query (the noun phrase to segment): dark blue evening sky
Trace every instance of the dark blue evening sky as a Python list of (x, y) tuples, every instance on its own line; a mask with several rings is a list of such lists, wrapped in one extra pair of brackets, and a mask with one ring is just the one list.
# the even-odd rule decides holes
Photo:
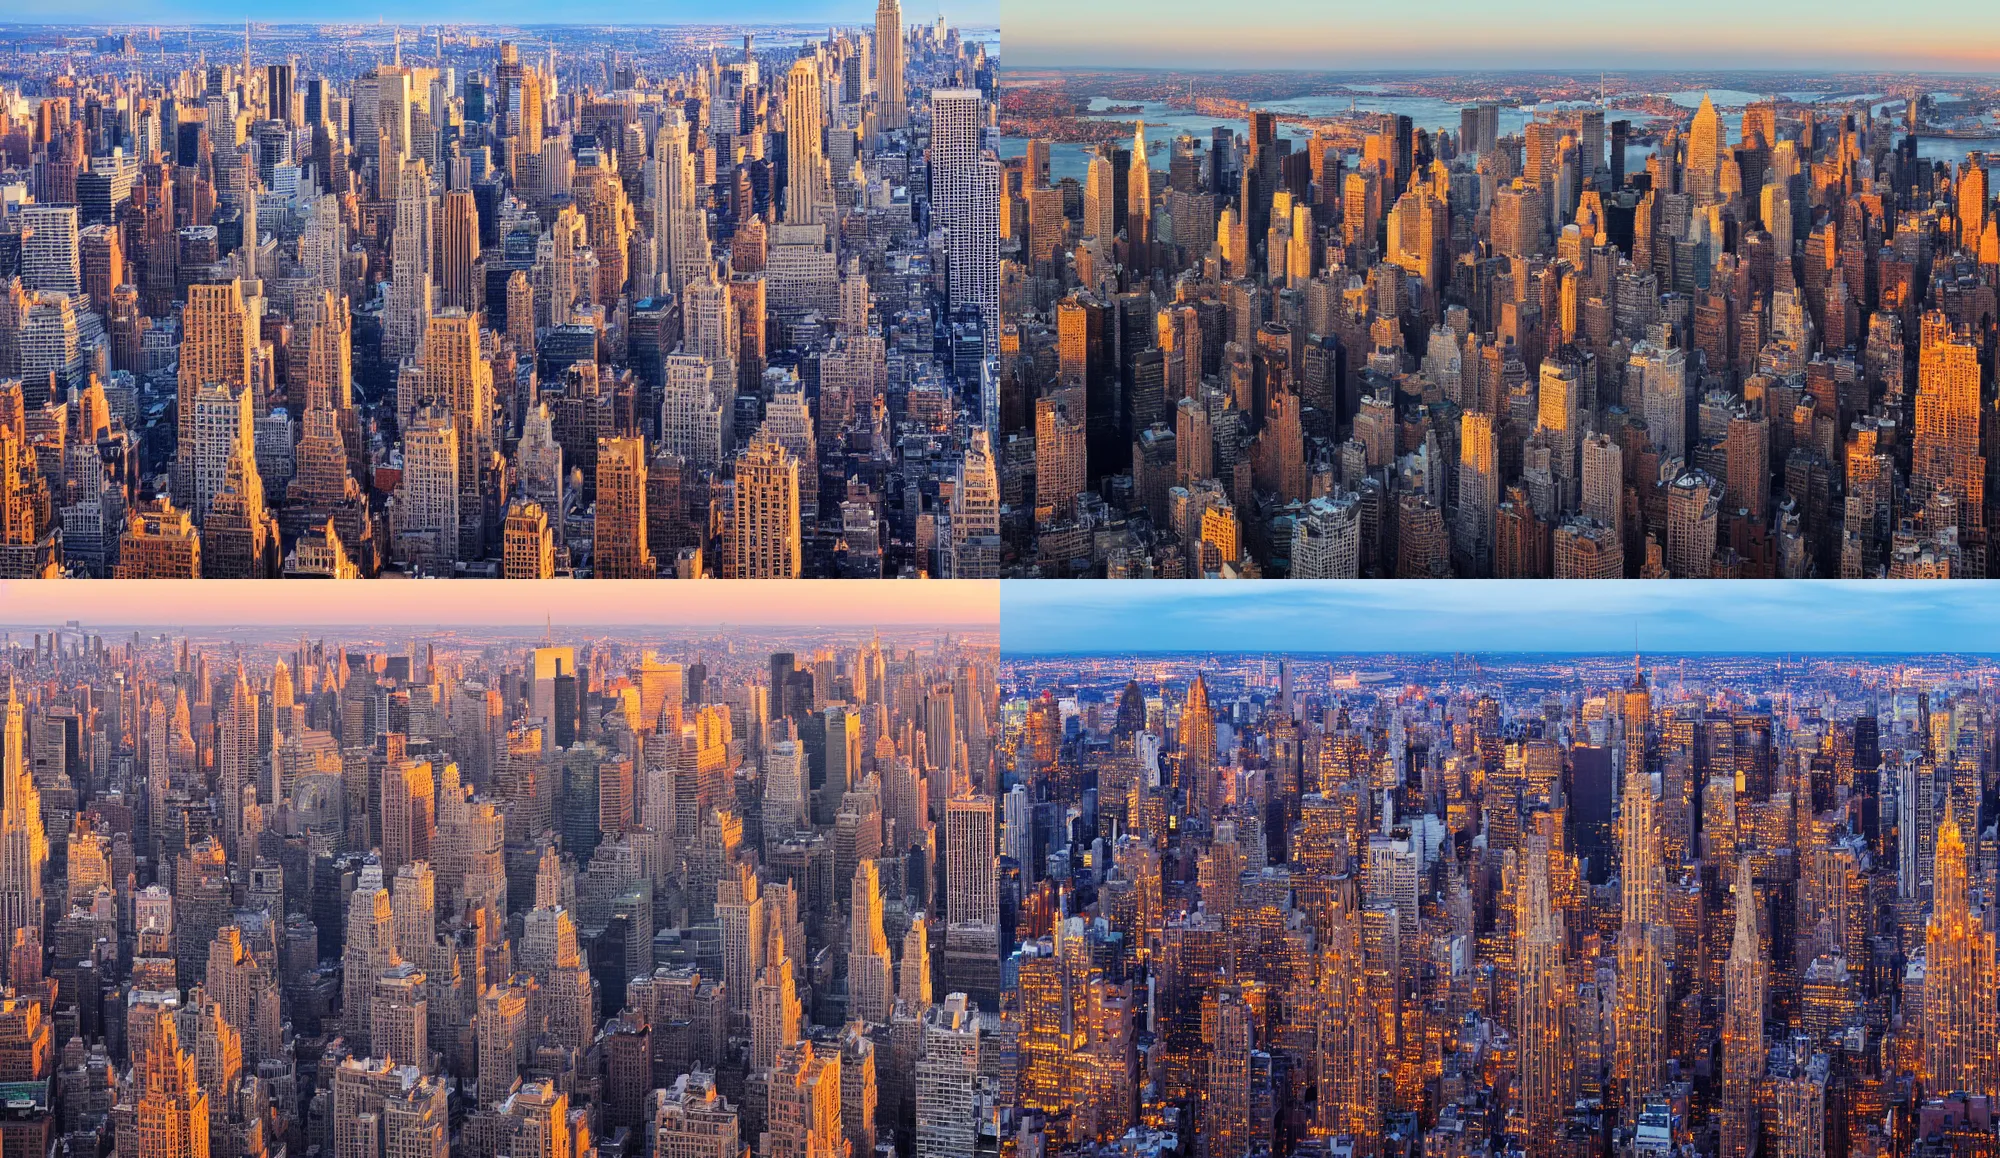
[(1625, 652), (1637, 645), (1646, 652), (1884, 652), (1889, 653), (2000, 652), (2000, 585), (1985, 582), (1613, 581), (1318, 582), (1011, 582), (1002, 584), (1002, 647), (1009, 653), (1168, 651), (1202, 650), (1256, 652), (1514, 651)]

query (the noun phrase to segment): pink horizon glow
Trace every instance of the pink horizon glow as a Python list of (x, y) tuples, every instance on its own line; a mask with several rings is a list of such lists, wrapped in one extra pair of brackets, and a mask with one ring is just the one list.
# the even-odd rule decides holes
[(29, 628), (76, 619), (88, 625), (147, 626), (431, 625), (505, 626), (542, 624), (664, 626), (944, 626), (998, 630), (1000, 586), (997, 581), (867, 581), (837, 580), (432, 582), (424, 581), (231, 583), (190, 580), (52, 582), (0, 581), (0, 625)]

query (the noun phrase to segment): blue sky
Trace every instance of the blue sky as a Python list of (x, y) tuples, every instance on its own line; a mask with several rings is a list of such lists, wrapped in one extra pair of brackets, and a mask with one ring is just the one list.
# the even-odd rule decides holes
[(1637, 643), (1645, 652), (2000, 652), (2000, 586), (1983, 582), (1613, 581), (1314, 582), (1013, 582), (1001, 584), (1002, 647), (1005, 652), (1241, 651), (1245, 652), (1544, 651), (1623, 653)]
[(1008, 0), (1003, 21), (1010, 65), (1092, 64), (1208, 68), (1394, 69), (1443, 67), (1636, 69), (1645, 67), (1818, 68), (1910, 68), (1990, 72), (2000, 51), (2000, 28), (1989, 5), (1968, 0), (1927, 0), (1909, 10), (1851, 0), (1771, 0), (1749, 5), (1728, 0), (1681, 0), (1673, 5), (1609, 6), (1595, 0), (1433, 0), (1418, 7), (1317, 0), (1259, 0), (1249, 5), (1200, 0)]

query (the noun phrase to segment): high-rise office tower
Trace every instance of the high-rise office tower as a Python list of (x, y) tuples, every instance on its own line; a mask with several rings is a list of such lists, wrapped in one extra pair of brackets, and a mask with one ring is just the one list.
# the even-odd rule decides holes
[(823, 105), (822, 79), (816, 58), (802, 57), (793, 64), (787, 79), (785, 107), (787, 179), (784, 220), (791, 225), (830, 222), (833, 198), (827, 161), (822, 143)]
[(807, 797), (810, 775), (806, 765), (806, 752), (799, 742), (787, 740), (771, 744), (765, 757), (765, 783), (762, 804), (762, 824), (768, 845), (774, 845), (792, 836), (808, 820)]
[(293, 401), (307, 412), (317, 409), (343, 411), (352, 407), (352, 321), (346, 300), (332, 288), (313, 295), (303, 312), (307, 346), (303, 398), (293, 395)]
[(1335, 498), (1323, 496), (1313, 499), (1294, 520), (1290, 577), (1298, 579), (1359, 579), (1361, 520), (1361, 505), (1354, 495)]
[(975, 1086), (981, 1063), (983, 1021), (979, 1011), (972, 1007), (964, 993), (952, 993), (942, 1003), (928, 1007), (922, 1014), (920, 1052), (915, 1069), (915, 1158), (952, 1158), (973, 1152), (977, 1134)]
[[(204, 524), (231, 474), (232, 463), (255, 446), (251, 391), (219, 383), (200, 387), (194, 392), (188, 424), (191, 438), (183, 458), (190, 463), (195, 522)], [(244, 469), (254, 474), (256, 468), (252, 457)]]
[(542, 579), (553, 577), (555, 570), (555, 542), (549, 519), (541, 504), (533, 501), (524, 501), (511, 504), (503, 526), (503, 578)]
[(998, 877), (995, 865), (995, 812), (992, 798), (984, 795), (957, 798), (946, 801), (944, 838), (945, 882), (944, 912), (948, 926), (970, 924), (997, 927), (999, 920)]
[(1670, 574), (1678, 578), (1707, 578), (1711, 576), (1717, 543), (1717, 525), (1723, 487), (1701, 470), (1688, 470), (1676, 477), (1667, 489), (1665, 562)]
[[(197, 523), (206, 512), (206, 502), (196, 502), (196, 398), (204, 387), (226, 387), (232, 395), (244, 393), (251, 385), (253, 353), (252, 330), (240, 282), (233, 280), (224, 283), (189, 285), (181, 319), (182, 331), (178, 368), (178, 438), (179, 456), (175, 476), (175, 497), (180, 504), (194, 509)], [(212, 483), (218, 482), (227, 461), (226, 447), (221, 457), (211, 459)]]
[(448, 574), (459, 557), (460, 521), (460, 461), (459, 438), (452, 411), (442, 406), (428, 406), (416, 411), (404, 438), (404, 480), (390, 518), (395, 533), (397, 557), (410, 565)]
[[(412, 423), (418, 405), (434, 405), (448, 408), (457, 434), (458, 453), (457, 472), (462, 491), (461, 510), (473, 509), (478, 499), (477, 479), (493, 444), (492, 419), (494, 392), (492, 368), (481, 352), (479, 315), (451, 306), (428, 318), (422, 358), (420, 398), (399, 399), (399, 408), (407, 413), (406, 423)], [(463, 542), (460, 549), (468, 555), (477, 553), (477, 543)]]
[(850, 997), (850, 1017), (875, 1025), (887, 1024), (895, 998), (888, 941), (884, 930), (879, 867), (873, 859), (858, 862), (851, 884), (848, 982)]
[(1719, 171), (1723, 161), (1722, 150), (1724, 138), (1718, 113), (1709, 94), (1705, 92), (1687, 138), (1686, 191), (1695, 197), (1697, 204), (1705, 204), (1716, 199), (1718, 193)]
[(631, 579), (655, 577), (659, 571), (648, 544), (646, 497), (647, 466), (641, 438), (599, 438), (597, 456), (597, 487), (593, 540), (593, 573), (597, 578)]
[(50, 850), (43, 825), (40, 794), (27, 759), (26, 709), (11, 678), (0, 726), (0, 917), (9, 929), (40, 929), (44, 917), (43, 876)]
[(897, 1000), (913, 1009), (929, 1009), (933, 1000), (933, 983), (927, 920), (920, 915), (913, 918), (909, 931), (905, 933), (897, 974)]
[(1458, 474), (1459, 496), (1454, 535), (1454, 549), (1467, 567), (1459, 573), (1467, 577), (1490, 576), (1500, 485), (1499, 446), (1492, 415), (1468, 409), (1461, 417), (1460, 453)]
[(1138, 121), (1135, 128), (1127, 187), (1128, 204), (1126, 215), (1128, 237), (1135, 249), (1143, 254), (1143, 248), (1150, 240), (1150, 220), (1152, 204), (1150, 162), (1148, 158), (1144, 121)]
[(372, 1027), (373, 996), (376, 978), (397, 960), (393, 939), (390, 891), (380, 887), (378, 872), (372, 886), (366, 883), (356, 888), (349, 900), (342, 964), (343, 1030), (362, 1049), (368, 1049)]
[(776, 1066), (783, 1051), (799, 1041), (803, 1015), (796, 987), (794, 962), (786, 947), (781, 926), (774, 921), (768, 933), (766, 948), (767, 960), (751, 988), (750, 1013), (751, 1044), (748, 1059), (753, 1072), (770, 1070)]
[(1926, 1082), (1935, 1088), (1992, 1094), (2000, 1084), (2000, 1035), (1996, 1034), (1996, 1016), (1990, 1001), (1996, 987), (1995, 936), (1971, 902), (1967, 848), (1949, 796), (1935, 842), (1932, 911), (1925, 933), (1926, 963), (1923, 1022), (1923, 1072)]
[(1186, 700), (1181, 709), (1178, 737), (1180, 753), (1180, 778), (1194, 811), (1207, 816), (1219, 805), (1217, 785), (1219, 778), (1216, 767), (1218, 757), (1214, 718), (1210, 704), (1205, 680), (1198, 674), (1188, 687)]
[(1076, 387), (1067, 387), (1035, 400), (1037, 505), (1037, 517), (1043, 521), (1068, 519), (1073, 514), (1077, 497), (1087, 488), (1087, 459), (1084, 391)]
[(1657, 1096), (1666, 1075), (1667, 1045), (1667, 1010), (1672, 997), (1666, 943), (1671, 934), (1664, 926), (1626, 923), (1620, 935), (1617, 948), (1618, 986), (1615, 1022), (1616, 1048), (1613, 1071), (1625, 1105), (1635, 1107)]
[(473, 192), (468, 189), (450, 189), (444, 195), (438, 217), (438, 285), (443, 305), (468, 310), (473, 309), (476, 303), (473, 279), (480, 252), (478, 213)]
[(1225, 984), (1216, 993), (1208, 1072), (1208, 1094), (1203, 1132), (1211, 1141), (1211, 1154), (1249, 1152), (1254, 1137), (1252, 1111), (1253, 1053), (1256, 1048), (1256, 1016), (1239, 987)]
[(1687, 452), (1686, 411), (1688, 405), (1686, 360), (1684, 352), (1678, 348), (1662, 348), (1650, 342), (1641, 342), (1633, 348), (1628, 376), (1636, 370), (1640, 385), (1643, 413), (1653, 445), (1659, 448), (1664, 458), (1685, 458)]
[(31, 290), (78, 295), (84, 289), (80, 256), (78, 208), (73, 205), (27, 205), (20, 210), (19, 260), (22, 285)]
[(932, 92), (931, 169), (933, 214), (946, 231), (950, 302), (954, 309), (973, 308), (980, 314), (988, 353), (998, 349), (1000, 170), (983, 152), (981, 143), (985, 114), (984, 96), (977, 89), (940, 89)]
[(170, 500), (160, 499), (130, 510), (120, 542), (118, 563), (113, 578), (194, 579), (202, 578), (200, 536), (188, 511), (175, 507)]
[(375, 1055), (415, 1068), (421, 1073), (430, 1071), (432, 1063), (428, 1041), (429, 1003), (425, 992), (426, 974), (408, 961), (402, 961), (385, 970), (376, 983), (371, 1014), (372, 1046)]
[(1572, 1106), (1570, 1071), (1573, 1060), (1567, 1045), (1572, 987), (1563, 958), (1566, 942), (1561, 914), (1551, 909), (1547, 871), (1548, 850), (1545, 840), (1531, 842), (1522, 859), (1523, 882), (1515, 887), (1526, 894), (1523, 919), (1516, 924), (1518, 981), (1516, 1031), (1520, 1061), (1521, 1100), (1529, 1129), (1531, 1153), (1555, 1153), (1553, 1144), (1567, 1110)]
[(496, 981), (480, 996), (477, 1046), (478, 1099), (481, 1106), (496, 1107), (514, 1092), (531, 1044), (528, 1029), (533, 983), (531, 978), (515, 977)]
[(1658, 815), (1659, 807), (1650, 776), (1641, 762), (1628, 761), (1625, 771), (1624, 786), (1619, 802), (1621, 833), (1620, 877), (1622, 888), (1622, 918), (1625, 925), (1649, 925), (1661, 923), (1665, 878), (1661, 855)]
[(789, 450), (776, 441), (759, 440), (736, 456), (734, 506), (730, 525), (728, 578), (797, 578), (801, 572), (801, 544), (798, 463)]
[(1954, 331), (1941, 314), (1925, 314), (1919, 351), (1910, 486), (1912, 503), (1929, 505), (1933, 495), (1944, 494), (1953, 499), (1962, 539), (1970, 539), (1970, 532), (1983, 527), (1986, 469), (1980, 436), (1981, 415), (1979, 354), (1970, 337)]
[(210, 1151), (210, 1109), (207, 1092), (199, 1084), (195, 1057), (181, 1047), (173, 1015), (159, 1006), (144, 1006), (135, 1015), (150, 1023), (133, 1037), (146, 1043), (134, 1066), (136, 1140), (133, 1152), (139, 1158), (206, 1158)]
[(1721, 1033), (1723, 1076), (1721, 1158), (1742, 1158), (1749, 1153), (1758, 1128), (1756, 1107), (1765, 1069), (1766, 965), (1759, 933), (1758, 908), (1750, 859), (1746, 857), (1735, 867), (1735, 931), (1725, 969), (1726, 1002)]
[(900, 0), (878, 0), (873, 40), (875, 55), (875, 87), (878, 94), (878, 124), (885, 130), (904, 128), (908, 124), (907, 101), (904, 73), (905, 41)]
[(654, 221), (655, 262), (667, 291), (676, 294), (708, 268), (711, 260), (706, 211), (700, 206), (694, 151), (690, 148), (689, 127), (681, 108), (667, 109), (655, 141), (654, 157), (649, 167), (648, 190)]
[(1321, 1092), (1313, 1125), (1315, 1136), (1346, 1136), (1355, 1139), (1355, 1155), (1377, 1154), (1380, 1129), (1380, 1018), (1369, 1003), (1364, 972), (1365, 949), (1355, 914), (1343, 904), (1333, 912), (1327, 942), (1321, 948), (1316, 961), (1317, 985), (1313, 997), (1315, 1078)]
[(1596, 432), (1584, 437), (1581, 454), (1581, 487), (1579, 511), (1611, 530), (1613, 541), (1623, 543), (1623, 461), (1621, 447), (1608, 434)]
[(395, 227), (392, 241), (391, 278), (383, 322), (383, 355), (392, 362), (417, 351), (432, 309), (435, 205), (431, 196), (430, 169), (421, 158), (403, 161), (395, 171)]
[(945, 578), (998, 578), (999, 570), (1001, 499), (997, 468), (987, 430), (977, 430), (972, 437), (972, 442), (959, 466), (952, 495), (949, 548), (945, 561)]

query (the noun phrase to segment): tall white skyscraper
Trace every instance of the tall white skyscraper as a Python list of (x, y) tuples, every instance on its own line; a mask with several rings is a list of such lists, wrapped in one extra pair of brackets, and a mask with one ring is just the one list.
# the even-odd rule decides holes
[(932, 136), (931, 141), (932, 209), (934, 223), (946, 231), (950, 302), (954, 310), (970, 306), (979, 310), (988, 354), (997, 348), (998, 322), (1000, 165), (982, 154), (981, 133), (985, 118), (983, 96), (974, 89), (939, 89), (932, 93)]
[(999, 914), (994, 823), (994, 803), (992, 797), (980, 795), (951, 799), (946, 806), (946, 885), (945, 912), (948, 925), (975, 924), (997, 927)]
[(680, 108), (668, 108), (657, 136), (649, 186), (655, 225), (656, 264), (668, 291), (678, 294), (687, 283), (698, 279), (710, 260), (706, 214), (697, 201), (698, 188), (693, 154), (688, 147), (688, 126)]
[(384, 356), (392, 362), (416, 351), (431, 312), (433, 243), (433, 210), (428, 167), (420, 159), (403, 163), (397, 187), (395, 232), (392, 241), (392, 268), (387, 311), (384, 320)]

